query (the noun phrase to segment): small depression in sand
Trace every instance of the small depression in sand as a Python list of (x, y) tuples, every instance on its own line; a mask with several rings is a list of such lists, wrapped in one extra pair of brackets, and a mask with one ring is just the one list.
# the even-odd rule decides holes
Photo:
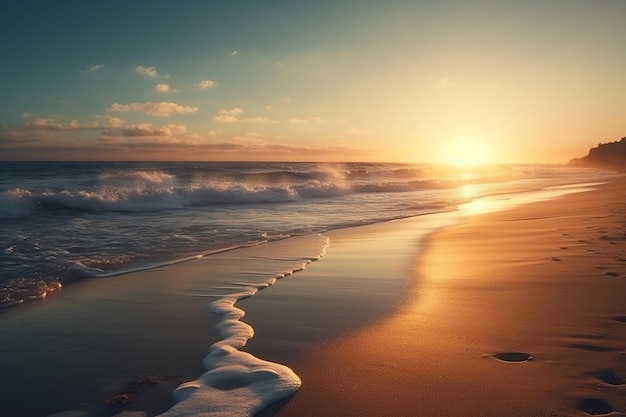
[(604, 415), (609, 414), (613, 411), (613, 407), (607, 402), (601, 399), (595, 398), (586, 398), (580, 400), (577, 404), (577, 408), (586, 413), (592, 415)]
[(615, 320), (623, 323), (626, 323), (626, 315), (620, 315), (615, 318)]
[(611, 370), (602, 370), (594, 374), (597, 378), (608, 384), (615, 385), (623, 385), (625, 381), (623, 377)]
[(497, 353), (492, 356), (504, 362), (515, 362), (519, 363), (522, 362), (526, 362), (531, 360), (534, 358), (530, 354), (522, 352), (500, 352), (502, 353)]

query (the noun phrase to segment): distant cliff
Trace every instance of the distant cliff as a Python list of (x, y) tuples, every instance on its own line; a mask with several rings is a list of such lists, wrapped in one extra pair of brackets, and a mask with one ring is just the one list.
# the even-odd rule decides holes
[(590, 149), (588, 154), (585, 157), (572, 159), (569, 163), (571, 165), (587, 167), (603, 168), (622, 172), (626, 172), (626, 136), (619, 141), (607, 143), (601, 143), (596, 147)]

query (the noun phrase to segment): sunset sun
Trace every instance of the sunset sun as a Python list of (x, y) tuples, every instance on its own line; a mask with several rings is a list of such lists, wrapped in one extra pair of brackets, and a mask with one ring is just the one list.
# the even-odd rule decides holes
[(447, 164), (458, 166), (468, 166), (483, 165), (491, 162), (491, 157), (489, 149), (484, 143), (478, 140), (466, 138), (461, 138), (449, 143), (445, 149), (444, 159)]

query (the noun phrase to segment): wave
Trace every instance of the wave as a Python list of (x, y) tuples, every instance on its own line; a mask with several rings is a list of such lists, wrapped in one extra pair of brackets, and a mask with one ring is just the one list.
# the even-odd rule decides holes
[[(350, 181), (345, 171), (327, 169), (302, 172), (279, 171), (238, 173), (230, 174), (219, 173), (182, 179), (173, 174), (157, 171), (132, 171), (112, 173), (108, 172), (99, 174), (95, 183), (60, 189), (31, 190), (22, 188), (14, 188), (0, 192), (0, 219), (27, 216), (39, 211), (50, 212), (62, 210), (97, 212), (133, 212), (166, 210), (222, 204), (282, 203), (311, 198), (334, 197), (352, 193), (409, 191), (413, 189), (434, 187), (433, 182), (424, 181), (417, 186), (415, 182), (397, 182), (377, 183), (370, 181)], [(362, 179), (362, 174), (355, 177)]]
[(89, 171), (77, 172), (73, 177), (81, 178), (64, 187), (40, 189), (21, 185), (0, 192), (0, 218), (14, 218), (32, 215), (37, 212), (53, 212), (63, 210), (90, 212), (146, 212), (225, 204), (285, 203), (312, 198), (329, 198), (360, 193), (391, 193), (446, 189), (468, 184), (496, 182), (523, 178), (554, 177), (570, 175), (564, 169), (545, 166), (500, 167), (496, 169), (476, 169), (470, 173), (449, 168), (426, 166), (422, 167), (388, 164), (348, 164), (342, 165), (306, 164), (236, 164), (215, 166), (210, 164), (193, 170), (188, 166), (169, 171), (161, 169), (130, 169)]

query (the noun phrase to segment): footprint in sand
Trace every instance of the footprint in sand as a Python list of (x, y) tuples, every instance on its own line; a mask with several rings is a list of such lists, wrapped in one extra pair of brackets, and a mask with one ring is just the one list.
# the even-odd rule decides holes
[(551, 260), (554, 261), (561, 261), (561, 258), (556, 257), (552, 257)]
[(609, 414), (613, 411), (613, 407), (607, 402), (601, 399), (595, 398), (586, 398), (578, 401), (577, 408), (586, 413), (592, 415), (604, 415)]
[(617, 316), (616, 315), (615, 320), (623, 323), (626, 323), (626, 315), (619, 315), (621, 316)]
[(605, 274), (608, 276), (619, 277), (620, 275), (620, 273), (612, 271), (607, 271)]
[(611, 370), (603, 370), (592, 374), (597, 378), (606, 383), (612, 385), (623, 385), (625, 382), (622, 376), (618, 374)]
[(518, 363), (533, 360), (533, 357), (527, 353), (521, 352), (500, 352), (502, 353), (497, 353), (492, 356), (504, 362), (514, 362)]

